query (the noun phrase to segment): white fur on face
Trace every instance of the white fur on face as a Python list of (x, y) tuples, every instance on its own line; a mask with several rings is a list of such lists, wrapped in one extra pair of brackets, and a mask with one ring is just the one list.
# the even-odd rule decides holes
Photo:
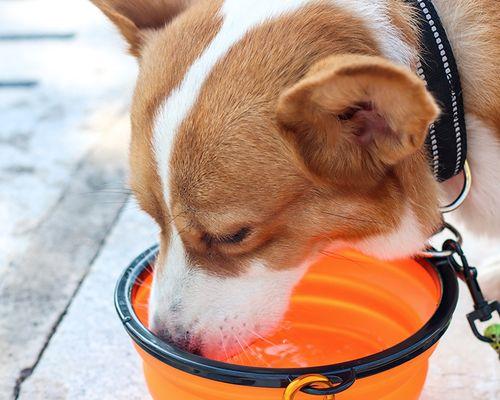
[(172, 228), (172, 235), (170, 240), (170, 244), (165, 261), (165, 266), (155, 266), (154, 270), (154, 274), (149, 303), (149, 326), (155, 328), (159, 328), (158, 323), (165, 307), (170, 307), (178, 301), (177, 291), (173, 289), (173, 285), (168, 288), (166, 282), (173, 284), (177, 281), (180, 282), (188, 269), (187, 259), (184, 252), (184, 248), (180, 237), (176, 229)]
[(221, 29), (198, 59), (191, 65), (179, 87), (175, 89), (160, 107), (157, 113), (154, 131), (154, 149), (160, 177), (163, 183), (165, 198), (169, 204), (169, 184), (171, 151), (178, 129), (193, 107), (205, 82), (218, 61), (225, 56), (234, 45), (243, 38), (245, 34), (253, 28), (263, 23), (295, 10), (308, 3), (308, 0), (262, 0), (258, 1), (226, 0), (223, 5), (221, 11), (223, 22)]
[(218, 359), (224, 359), (236, 353), (257, 337), (268, 335), (282, 319), (287, 309), (292, 290), (306, 271), (305, 265), (283, 271), (273, 271), (265, 264), (256, 260), (238, 277), (223, 277), (212, 275), (200, 268), (186, 262), (183, 246), (178, 234), (174, 232), (165, 265), (156, 268), (150, 302), (150, 324), (154, 332), (169, 339), (191, 351), (198, 351), (205, 356)]

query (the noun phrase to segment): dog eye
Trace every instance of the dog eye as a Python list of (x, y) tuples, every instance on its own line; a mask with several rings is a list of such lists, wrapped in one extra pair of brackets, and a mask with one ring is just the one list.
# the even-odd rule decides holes
[(246, 238), (247, 238), (250, 232), (250, 228), (248, 227), (244, 227), (237, 232), (233, 234), (225, 236), (222, 236), (217, 239), (218, 242), (226, 244), (236, 244), (241, 242)]

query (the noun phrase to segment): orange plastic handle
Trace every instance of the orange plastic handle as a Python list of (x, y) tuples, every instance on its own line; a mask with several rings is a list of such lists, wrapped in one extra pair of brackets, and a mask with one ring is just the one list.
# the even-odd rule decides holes
[[(298, 392), (303, 388), (310, 385), (318, 383), (322, 383), (328, 385), (326, 386), (331, 386), (331, 383), (327, 377), (320, 375), (310, 374), (312, 375), (304, 375), (297, 378), (289, 384), (285, 391), (283, 395), (282, 400), (293, 400)], [(334, 400), (336, 396), (332, 395), (326, 395), (324, 400)]]

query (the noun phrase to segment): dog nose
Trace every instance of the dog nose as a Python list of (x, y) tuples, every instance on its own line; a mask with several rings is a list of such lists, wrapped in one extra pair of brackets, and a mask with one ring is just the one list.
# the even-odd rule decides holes
[(173, 344), (174, 340), (173, 341), (173, 337), (167, 329), (160, 328), (156, 327), (151, 327), (151, 329), (150, 329), (154, 336), (169, 344)]
[(151, 328), (151, 332), (158, 338), (172, 346), (184, 351), (197, 355), (201, 355), (201, 353), (196, 339), (189, 330), (182, 329), (181, 327), (174, 327), (170, 329), (160, 326), (157, 324), (152, 324)]

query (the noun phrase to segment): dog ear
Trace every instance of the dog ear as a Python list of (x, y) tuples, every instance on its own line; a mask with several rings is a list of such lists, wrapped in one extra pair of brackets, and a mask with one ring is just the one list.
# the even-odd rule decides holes
[(129, 45), (129, 50), (132, 55), (139, 56), (141, 44), (146, 30), (162, 28), (164, 26), (178, 14), (188, 7), (192, 1), (190, 0), (91, 0), (116, 26)]
[(363, 176), (379, 178), (390, 168), (422, 147), (430, 125), (438, 116), (439, 110), (433, 98), (426, 89), (424, 82), (408, 69), (397, 66), (380, 57), (357, 55), (340, 55), (329, 57), (315, 64), (304, 78), (280, 96), (277, 110), (278, 120), (284, 128), (283, 133), (291, 143), (299, 162), (311, 176), (329, 180), (343, 177), (351, 181)]

